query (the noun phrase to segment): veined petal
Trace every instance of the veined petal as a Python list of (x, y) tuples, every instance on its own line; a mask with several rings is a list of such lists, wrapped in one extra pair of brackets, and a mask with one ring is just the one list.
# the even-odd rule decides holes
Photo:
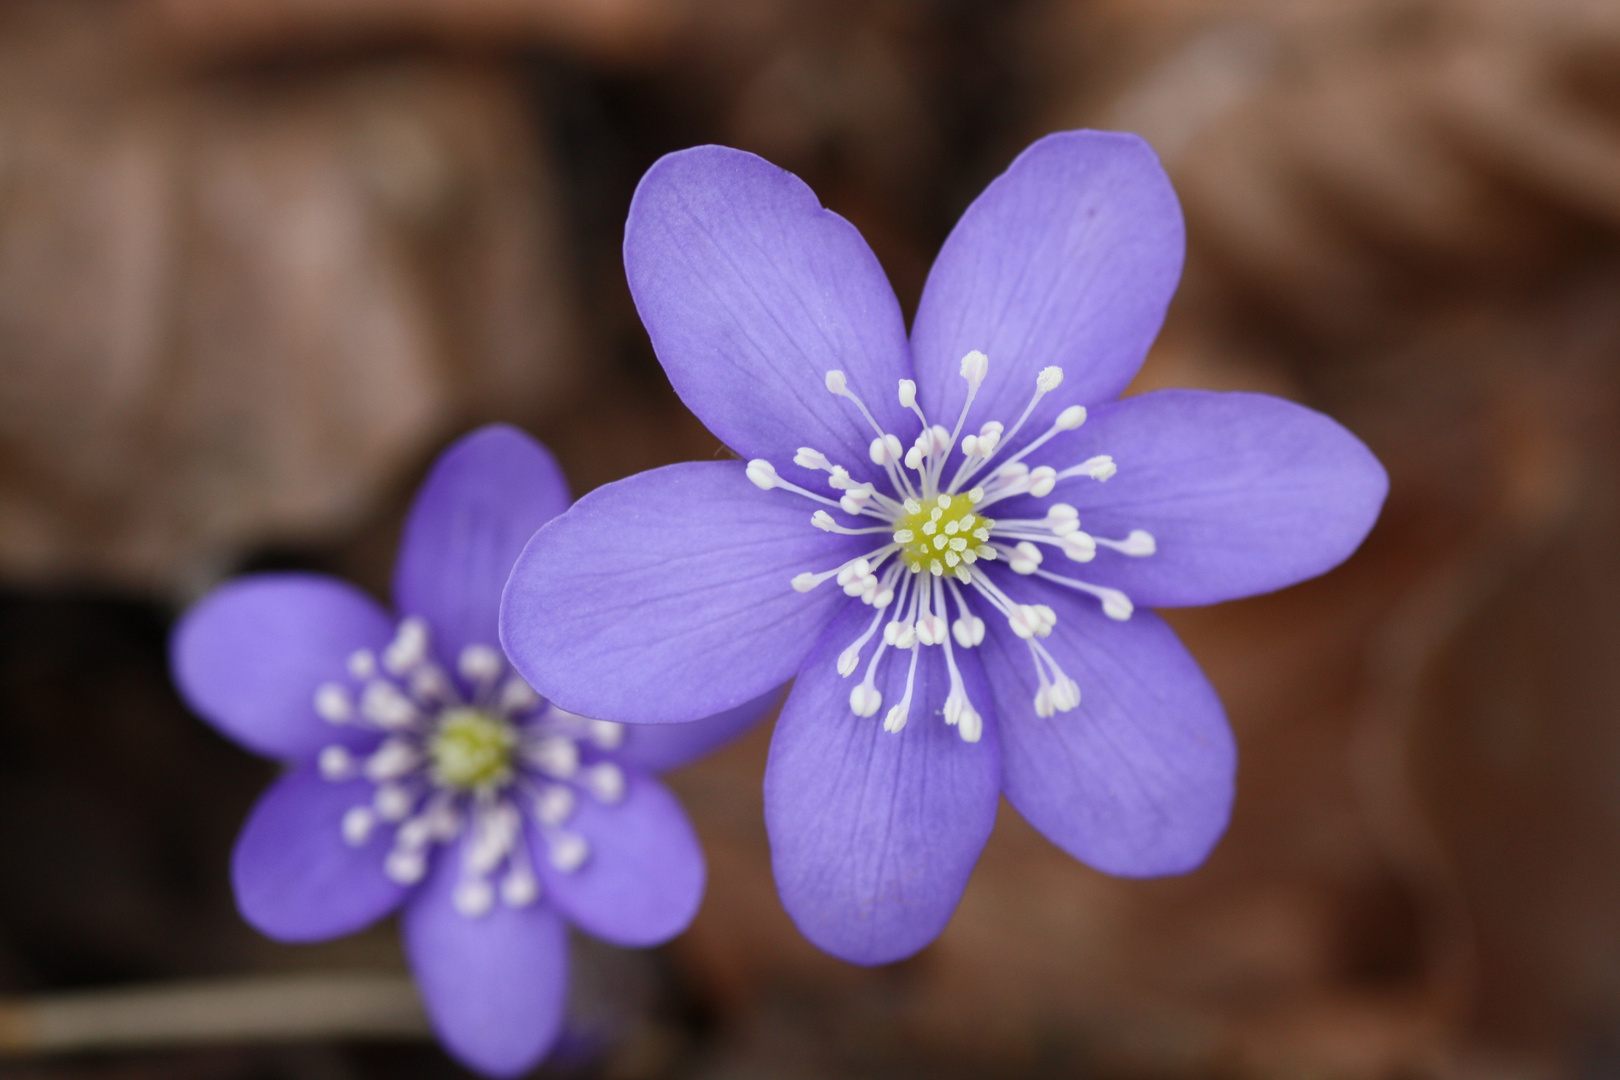
[(463, 915), (454, 906), (453, 895), (461, 874), (465, 839), (453, 850), (441, 851), (425, 883), (404, 910), (402, 928), (408, 958), (433, 1026), (443, 1046), (465, 1065), (490, 1077), (513, 1077), (527, 1072), (547, 1054), (561, 1030), (567, 995), (568, 967), (566, 926), (557, 912), (543, 900), (515, 909), (498, 900), (487, 912), (474, 918)]
[(912, 955), (939, 935), (954, 911), (996, 816), (1000, 764), (995, 719), (976, 655), (965, 649), (954, 653), (973, 702), (984, 717), (981, 741), (968, 744), (941, 716), (949, 685), (942, 647), (924, 647), (921, 652), (909, 721), (897, 734), (883, 730), (885, 712), (903, 698), (910, 654), (886, 654), (876, 684), (884, 698), (877, 716), (863, 718), (852, 714), (848, 695), (866, 668), (845, 680), (834, 669), (838, 655), (864, 628), (863, 608), (840, 619), (817, 646), (794, 685), (773, 736), (765, 779), (765, 810), (777, 886), (786, 910), (804, 935), (821, 949), (855, 964), (881, 964)]
[(864, 538), (822, 533), (809, 525), (809, 502), (785, 491), (761, 491), (748, 480), (740, 461), (678, 464), (634, 476), (594, 491), (535, 535), (516, 563), (503, 600), (500, 638), (514, 665), (536, 690), (572, 713), (635, 723), (689, 721), (739, 706), (789, 679), (833, 612), (850, 601), (832, 581), (801, 595), (790, 583), (799, 572), (832, 568), (874, 546)]
[(1042, 643), (1082, 692), (1079, 707), (1042, 719), (1032, 705), (1038, 686), (1028, 644), (1014, 636), (1003, 620), (991, 620), (983, 647), (985, 667), (1000, 717), (1004, 792), (1014, 807), (1050, 840), (1083, 862), (1114, 875), (1141, 877), (1182, 873), (1199, 866), (1225, 829), (1234, 793), (1236, 749), (1220, 700), (1172, 630), (1152, 612), (1139, 610), (1126, 623), (1107, 619), (1094, 599), (1054, 586), (1033, 593), (1025, 583), (1003, 582), (1015, 598), (1048, 604), (1057, 612), (1057, 627)]
[(1185, 248), (1183, 219), (1176, 196), (1153, 150), (1138, 136), (1115, 132), (1071, 131), (1050, 135), (1029, 146), (970, 206), (944, 244), (925, 285), (911, 335), (920, 397), (929, 416), (957, 417), (967, 389), (958, 369), (963, 355), (978, 349), (989, 356), (988, 376), (979, 391), (968, 429), (993, 419), (1010, 425), (1030, 402), (1039, 370), (1055, 364), (1066, 372), (1061, 390), (1048, 394), (1023, 430), (1032, 436), (1044, 431), (1059, 411), (1072, 403), (1091, 405), (1116, 398), (1140, 366), (1160, 326), (1180, 276)]
[[(1133, 529), (1147, 530), (1157, 542), (1154, 555), (1132, 558), (1103, 548), (1078, 576), (1124, 590), (1138, 606), (1177, 606), (1207, 604), (1274, 590), (1326, 572), (1357, 549), (1377, 518), (1389, 486), (1384, 468), (1357, 438), (1329, 417), (1289, 401), (1261, 394), (1166, 389), (1099, 408), (1081, 429), (1042, 448), (1031, 460), (1061, 468), (1105, 452), (1115, 459), (1119, 472), (1104, 483), (1083, 477), (1062, 481), (1049, 498), (1078, 508), (1081, 527), (1096, 536), (1123, 538)], [(1044, 503), (1008, 503), (1008, 516), (1044, 513)]]
[(458, 440), (439, 457), (416, 496), (405, 525), (394, 574), (395, 605), (400, 615), (420, 615), (428, 621), (438, 656), (453, 671), (461, 650), (468, 644), (496, 645), (500, 596), (516, 558), (536, 530), (568, 507), (570, 499), (567, 482), (550, 453), (530, 436), (508, 425), (489, 425)]
[(690, 723), (668, 724), (625, 724), (622, 744), (612, 752), (615, 758), (653, 773), (667, 772), (693, 762), (737, 738), (767, 717), (781, 703), (785, 688), (777, 687), (740, 706)]
[(326, 781), (313, 766), (302, 766), (279, 779), (258, 801), (239, 835), (232, 855), (232, 880), (239, 909), (249, 923), (266, 935), (284, 942), (320, 941), (358, 931), (395, 909), (407, 891), (384, 875), (383, 862), (392, 840), (380, 828), (360, 847), (347, 843), (341, 824), (348, 809), (370, 804), (373, 788), (366, 780)]
[(170, 656), (173, 679), (189, 706), (228, 737), (259, 754), (293, 760), (309, 758), (331, 743), (355, 744), (376, 739), (375, 732), (353, 726), (341, 727), (323, 721), (314, 711), (314, 695), (323, 682), (347, 683), (346, 660), (356, 649), (386, 646), (394, 629), (382, 607), (355, 587), (335, 579), (307, 573), (268, 573), (239, 578), (218, 588), (186, 612), (171, 636)]
[(702, 897), (706, 873), (702, 849), (680, 803), (662, 784), (637, 769), (626, 768), (624, 797), (608, 805), (583, 795), (563, 827), (584, 837), (590, 849), (583, 864), (568, 872), (558, 870), (548, 856), (548, 845), (532, 821), (526, 832), (548, 899), (580, 929), (616, 945), (642, 947), (663, 943), (685, 929), (696, 914)]
[(866, 449), (875, 435), (854, 409), (825, 389), (826, 372), (840, 369), (886, 430), (909, 442), (918, 425), (897, 404), (896, 383), (912, 374), (903, 317), (883, 270), (855, 227), (822, 206), (799, 178), (749, 153), (717, 146), (701, 146), (663, 156), (644, 176), (631, 203), (623, 250), (630, 289), (659, 359), (681, 399), (724, 442), (746, 458), (763, 457), (783, 468), (801, 445), (813, 446), (864, 479), (874, 471)]

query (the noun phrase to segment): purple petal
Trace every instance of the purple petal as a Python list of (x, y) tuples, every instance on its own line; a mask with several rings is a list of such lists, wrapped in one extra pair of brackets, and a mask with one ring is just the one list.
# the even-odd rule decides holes
[(744, 457), (763, 457), (785, 467), (800, 445), (814, 446), (861, 477), (873, 472), (867, 449), (875, 435), (853, 407), (825, 389), (826, 372), (841, 369), (884, 427), (908, 442), (918, 425), (897, 404), (897, 380), (911, 376), (903, 317), (883, 270), (853, 225), (823, 207), (802, 180), (751, 154), (718, 146), (701, 146), (664, 156), (644, 175), (631, 204), (623, 249), (631, 293), (660, 360), (678, 394), (718, 437)]
[(573, 814), (561, 828), (584, 837), (590, 848), (585, 863), (566, 873), (556, 868), (549, 857), (549, 846), (532, 820), (527, 831), (534, 860), (549, 900), (580, 929), (616, 945), (642, 947), (662, 943), (684, 930), (697, 912), (704, 891), (705, 866), (700, 844), (679, 802), (662, 784), (637, 769), (624, 769), (625, 791), (620, 801), (606, 805), (581, 792)]
[(782, 490), (763, 492), (746, 479), (740, 461), (672, 465), (599, 488), (537, 534), (518, 560), (502, 603), (502, 643), (519, 672), (542, 694), (577, 714), (634, 723), (689, 721), (743, 705), (789, 679), (829, 618), (849, 600), (832, 580), (804, 595), (791, 588), (791, 578), (803, 571), (833, 568), (871, 546), (861, 538), (826, 534), (809, 525), (810, 503)]
[(1057, 627), (1043, 643), (1063, 671), (1080, 685), (1079, 708), (1042, 719), (1032, 706), (1038, 684), (1028, 644), (1015, 637), (1002, 618), (988, 618), (983, 660), (1001, 720), (1003, 786), (1010, 803), (1051, 841), (1085, 863), (1111, 874), (1136, 877), (1181, 873), (1200, 865), (1227, 826), (1234, 789), (1236, 749), (1218, 697), (1172, 630), (1152, 612), (1139, 611), (1126, 623), (1107, 619), (1094, 599), (1057, 587), (1034, 589), (1002, 573), (1000, 583), (1016, 601), (1048, 604), (1057, 612)]
[(187, 611), (172, 634), (170, 656), (174, 681), (190, 707), (229, 737), (257, 753), (285, 759), (305, 759), (334, 742), (356, 743), (376, 737), (363, 729), (338, 727), (319, 719), (312, 704), (316, 689), (324, 682), (348, 683), (346, 660), (358, 648), (379, 648), (389, 642), (393, 627), (380, 605), (348, 583), (312, 574), (276, 573), (247, 576), (221, 586)]
[(452, 669), (466, 644), (496, 645), (500, 594), (519, 553), (536, 530), (567, 508), (570, 500), (566, 479), (548, 451), (528, 435), (510, 426), (491, 424), (457, 441), (440, 456), (417, 494), (405, 527), (394, 574), (395, 603), (400, 615), (420, 615), (428, 620), (439, 657)]
[[(1045, 448), (1032, 456), (1061, 468), (1101, 453), (1114, 456), (1119, 472), (1104, 483), (1082, 477), (1060, 483), (1049, 500), (1075, 505), (1083, 528), (1094, 535), (1120, 539), (1136, 528), (1154, 536), (1157, 550), (1152, 556), (1132, 557), (1101, 548), (1092, 564), (1048, 568), (1122, 589), (1140, 606), (1175, 606), (1207, 604), (1274, 590), (1323, 573), (1355, 551), (1376, 520), (1389, 486), (1384, 468), (1357, 438), (1328, 417), (1288, 401), (1260, 394), (1170, 390), (1129, 398), (1100, 409), (1056, 451)], [(1027, 503), (1022, 508), (1009, 504), (1008, 516), (1043, 515), (1044, 505)]]
[(396, 908), (407, 891), (385, 876), (382, 863), (391, 843), (391, 831), (378, 828), (364, 845), (355, 848), (344, 839), (342, 821), (349, 808), (370, 804), (374, 787), (365, 780), (327, 781), (311, 766), (303, 766), (282, 777), (260, 798), (238, 837), (232, 857), (232, 880), (242, 917), (267, 936), (286, 942), (319, 941), (358, 931)]
[(402, 926), (407, 954), (432, 1024), (444, 1048), (465, 1065), (490, 1077), (513, 1077), (528, 1071), (546, 1055), (561, 1030), (567, 996), (568, 968), (566, 924), (545, 900), (512, 909), (498, 899), (486, 914), (469, 918), (455, 909), (452, 896), (460, 878), (463, 852), (458, 848), (440, 852), (426, 882), (405, 909)]
[(781, 702), (784, 688), (778, 687), (738, 707), (690, 723), (670, 724), (625, 724), (623, 742), (613, 753), (614, 758), (653, 773), (670, 771), (695, 761), (738, 737), (771, 714)]
[(834, 666), (839, 653), (863, 631), (871, 609), (857, 606), (821, 640), (795, 684), (773, 735), (765, 778), (765, 809), (776, 881), (784, 906), (805, 937), (822, 949), (852, 963), (877, 964), (903, 959), (930, 943), (949, 921), (993, 824), (997, 808), (1000, 764), (995, 721), (977, 658), (964, 649), (954, 652), (973, 702), (985, 718), (982, 740), (970, 745), (940, 715), (949, 686), (942, 647), (922, 648), (909, 722), (898, 734), (883, 730), (885, 714), (903, 695), (910, 655), (886, 651), (876, 684), (883, 694), (882, 708), (871, 718), (856, 717), (850, 709), (849, 692), (865, 673), (865, 663), (848, 679), (839, 677)]
[(1139, 368), (1159, 328), (1180, 275), (1184, 253), (1183, 220), (1175, 194), (1153, 150), (1137, 136), (1114, 132), (1072, 131), (1051, 135), (1032, 144), (969, 207), (943, 246), (925, 286), (911, 334), (921, 401), (931, 420), (950, 426), (959, 414), (967, 387), (959, 372), (961, 358), (973, 349), (986, 353), (991, 363), (966, 431), (992, 419), (1011, 426), (1032, 398), (1037, 371), (1052, 364), (1063, 368), (1066, 382), (1043, 400), (1023, 430), (1030, 436), (1043, 432), (1061, 409), (1073, 403), (1093, 404), (1115, 398)]

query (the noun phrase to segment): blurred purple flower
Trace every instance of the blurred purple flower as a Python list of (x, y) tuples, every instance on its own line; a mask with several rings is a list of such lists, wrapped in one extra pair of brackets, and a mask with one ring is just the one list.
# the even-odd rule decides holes
[(644, 177), (629, 212), (624, 252), (632, 294), (673, 387), (708, 427), (750, 461), (678, 464), (601, 488), (536, 535), (518, 561), (502, 608), (502, 638), (518, 671), (569, 708), (645, 722), (682, 721), (740, 703), (796, 676), (773, 739), (764, 787), (777, 888), (796, 925), (821, 948), (859, 964), (898, 960), (932, 941), (950, 918), (995, 818), (999, 792), (1064, 851), (1105, 872), (1136, 877), (1184, 872), (1200, 864), (1225, 828), (1234, 792), (1235, 747), (1217, 695), (1164, 621), (1134, 607), (1204, 604), (1272, 590), (1326, 571), (1350, 555), (1373, 525), (1388, 485), (1370, 451), (1331, 419), (1289, 402), (1257, 394), (1165, 391), (1114, 401), (1142, 364), (1179, 279), (1185, 243), (1178, 201), (1153, 152), (1134, 135), (1085, 131), (1056, 134), (1031, 145), (967, 210), (934, 263), (908, 340), (896, 298), (861, 236), (794, 176), (738, 150), (704, 146), (664, 157)]
[(227, 736), (258, 753), (288, 761), (293, 767), (259, 800), (237, 841), (232, 870), (238, 904), (247, 921), (278, 941), (316, 941), (356, 931), (402, 905), (406, 950), (438, 1036), (457, 1058), (492, 1077), (523, 1073), (545, 1055), (561, 1029), (567, 985), (566, 922), (614, 944), (646, 947), (684, 930), (699, 906), (705, 874), (700, 846), (678, 802), (651, 774), (701, 755), (761, 717), (774, 701), (769, 693), (686, 727), (640, 729), (563, 712), (540, 699), (496, 648), (499, 599), (515, 557), (535, 530), (568, 506), (567, 484), (545, 448), (515, 429), (495, 425), (469, 435), (441, 456), (417, 497), (406, 526), (394, 579), (397, 628), (379, 605), (347, 583), (309, 573), (256, 574), (224, 585), (187, 612), (171, 640), (174, 678), (190, 705)]

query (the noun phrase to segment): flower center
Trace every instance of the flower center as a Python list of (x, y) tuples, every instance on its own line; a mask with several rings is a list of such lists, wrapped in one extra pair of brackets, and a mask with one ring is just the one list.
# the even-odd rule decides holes
[(968, 495), (942, 494), (924, 503), (909, 498), (904, 504), (905, 514), (897, 520), (893, 539), (900, 547), (899, 554), (913, 574), (927, 569), (937, 576), (964, 563), (970, 564), (983, 554), (978, 549), (989, 542), (994, 521), (973, 512), (975, 501)]
[(441, 714), (437, 730), (430, 738), (428, 747), (434, 781), (441, 786), (465, 790), (502, 787), (509, 783), (513, 776), (512, 757), (520, 738), (516, 729), (502, 717), (473, 707), (460, 706), (447, 709)]

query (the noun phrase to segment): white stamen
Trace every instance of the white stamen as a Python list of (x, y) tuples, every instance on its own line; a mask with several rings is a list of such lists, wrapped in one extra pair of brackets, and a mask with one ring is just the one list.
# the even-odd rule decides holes
[(498, 700), (498, 708), (507, 715), (518, 715), (531, 712), (541, 704), (541, 698), (524, 679), (515, 674), (509, 677), (502, 686)]
[(411, 726), (418, 718), (417, 707), (393, 684), (379, 679), (367, 683), (363, 689), (360, 704), (361, 715), (383, 729), (399, 729)]
[(606, 804), (618, 803), (624, 796), (626, 787), (626, 779), (622, 770), (613, 762), (600, 762), (585, 770), (582, 776), (585, 785), (597, 800)]
[(347, 662), (347, 667), (351, 675), (357, 679), (369, 679), (376, 671), (376, 659), (374, 653), (368, 649), (359, 649), (350, 655)]
[(1095, 543), (1112, 549), (1133, 557), (1144, 557), (1156, 554), (1156, 540), (1151, 534), (1143, 530), (1137, 529), (1131, 531), (1124, 540), (1118, 541), (1102, 538), (1096, 538)]
[(576, 805), (576, 798), (572, 789), (563, 785), (548, 785), (541, 792), (535, 801), (535, 815), (541, 823), (548, 826), (562, 825), (572, 814)]
[(915, 405), (917, 386), (913, 380), (900, 379), (898, 389), (898, 397), (900, 405), (904, 408), (910, 409)]
[(903, 449), (898, 437), (888, 433), (873, 439), (869, 448), (869, 455), (873, 463), (883, 466), (890, 466), (900, 463), (903, 457)]
[(385, 860), (385, 872), (390, 879), (401, 885), (411, 885), (421, 880), (426, 871), (426, 859), (421, 851), (406, 849), (396, 849), (391, 851)]
[(570, 873), (578, 869), (585, 861), (589, 854), (589, 846), (583, 837), (576, 833), (560, 831), (547, 837), (549, 849), (549, 857), (553, 866), (561, 872)]
[(382, 662), (384, 669), (395, 675), (403, 675), (426, 659), (428, 648), (428, 624), (419, 616), (412, 616), (403, 620), (399, 626), (395, 638), (383, 651)]
[(1043, 522), (1054, 535), (1063, 536), (1075, 531), (1079, 528), (1079, 516), (1076, 508), (1071, 505), (1063, 503), (1056, 503), (1049, 506), (1047, 515)]
[(313, 703), (316, 714), (329, 723), (338, 724), (346, 723), (353, 717), (353, 704), (345, 688), (335, 683), (323, 683), (316, 690)]
[(390, 738), (368, 757), (363, 768), (366, 778), (378, 783), (399, 778), (413, 771), (423, 760), (421, 752), (413, 742), (400, 738)]
[(453, 903), (458, 913), (467, 918), (478, 918), (486, 914), (492, 908), (494, 900), (493, 890), (488, 881), (481, 878), (469, 878), (458, 882), (453, 893)]
[(859, 683), (851, 690), (850, 699), (851, 710), (855, 715), (865, 718), (873, 716), (881, 705), (882, 695), (874, 686), (866, 682)]
[(458, 658), (458, 670), (463, 677), (476, 684), (488, 684), (498, 678), (505, 666), (504, 659), (499, 651), (488, 645), (475, 643), (467, 645), (462, 649)]
[(845, 374), (840, 370), (834, 369), (827, 372), (825, 376), (825, 383), (827, 390), (836, 395), (844, 396), (847, 392), (847, 380)]
[(1109, 455), (1097, 455), (1078, 465), (1067, 468), (1058, 474), (1058, 480), (1074, 476), (1085, 476), (1098, 481), (1106, 481), (1117, 473), (1117, 465)]
[(521, 818), (516, 808), (503, 800), (490, 807), (477, 819), (472, 837), (466, 848), (465, 865), (473, 874), (482, 875), (491, 872), (504, 860), (521, 834)]
[(455, 700), (457, 696), (443, 671), (432, 663), (423, 663), (410, 672), (408, 679), (408, 686), (411, 697), (421, 705), (428, 706), (445, 703)]
[(392, 823), (402, 821), (409, 816), (414, 805), (414, 799), (406, 789), (397, 785), (385, 784), (376, 789), (373, 796), (373, 807), (381, 820)]
[(779, 484), (779, 477), (774, 467), (769, 461), (762, 459), (753, 459), (748, 462), (745, 471), (747, 478), (758, 487), (763, 490), (771, 490)]
[(353, 774), (355, 766), (354, 758), (346, 747), (339, 745), (329, 745), (320, 752), (318, 759), (319, 770), (325, 779), (334, 781), (347, 778)]
[(1082, 562), (1088, 562), (1095, 558), (1097, 542), (1090, 534), (1077, 530), (1061, 537), (1060, 546), (1066, 556), (1073, 561)]
[(1088, 414), (1084, 406), (1078, 405), (1073, 405), (1064, 409), (1059, 415), (1053, 425), (1057, 431), (1067, 431), (1077, 429), (1085, 423)]
[(829, 459), (822, 453), (812, 448), (806, 447), (800, 447), (796, 453), (794, 459), (795, 464), (805, 468), (821, 471), (831, 471), (833, 466)]
[(959, 371), (962, 377), (968, 382), (970, 389), (977, 390), (987, 375), (989, 361), (987, 355), (978, 350), (972, 350), (962, 358)]
[(568, 779), (575, 775), (579, 767), (579, 753), (577, 744), (571, 739), (564, 736), (547, 736), (523, 746), (523, 757), (541, 772), (558, 779)]
[(1049, 366), (1040, 371), (1037, 377), (1037, 387), (1040, 393), (1047, 393), (1057, 388), (1063, 381), (1064, 373), (1061, 367)]
[(589, 722), (589, 738), (598, 747), (605, 750), (612, 750), (622, 745), (626, 730), (623, 724), (611, 721), (593, 719)]
[(527, 868), (512, 867), (501, 882), (501, 898), (506, 907), (521, 908), (530, 905), (538, 898), (540, 890), (539, 882)]
[(1015, 546), (1010, 554), (1008, 566), (1015, 572), (1024, 575), (1032, 575), (1042, 562), (1042, 555), (1039, 549), (1033, 544), (1027, 541), (1022, 541)]
[(1029, 494), (1038, 498), (1048, 496), (1054, 488), (1057, 478), (1056, 470), (1049, 466), (1040, 466), (1030, 471), (1028, 479), (1029, 485)]
[(370, 808), (365, 806), (355, 806), (346, 811), (342, 820), (341, 828), (344, 839), (350, 846), (357, 847), (363, 846), (369, 838), (376, 823), (376, 816)]

